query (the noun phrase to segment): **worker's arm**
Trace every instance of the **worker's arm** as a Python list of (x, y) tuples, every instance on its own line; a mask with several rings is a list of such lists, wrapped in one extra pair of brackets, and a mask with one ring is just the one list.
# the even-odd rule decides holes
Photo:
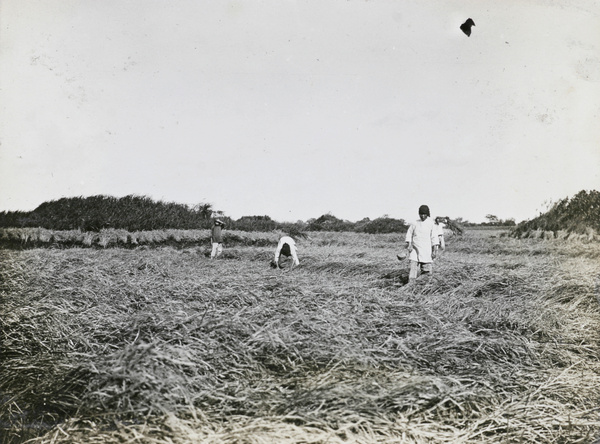
[(279, 263), (279, 259), (281, 250), (283, 245), (281, 241), (279, 241), (275, 253), (274, 262), (278, 269), (279, 267), (280, 269)]
[(411, 224), (408, 229), (407, 231), (406, 238), (406, 247), (409, 253), (412, 252), (413, 248), (412, 243), (412, 239), (414, 231), (414, 225)]

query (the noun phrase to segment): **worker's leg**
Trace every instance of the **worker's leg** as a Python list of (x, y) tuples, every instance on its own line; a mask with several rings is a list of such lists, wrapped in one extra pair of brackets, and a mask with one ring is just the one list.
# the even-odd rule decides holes
[(212, 244), (211, 259), (214, 259), (221, 255), (222, 251), (222, 244), (220, 243), (214, 243)]
[(431, 266), (434, 264), (430, 263), (421, 263), (421, 273), (425, 275), (430, 276), (432, 275), (432, 271), (433, 267)]
[(291, 255), (293, 260), (293, 264), (296, 266), (298, 266), (300, 264), (295, 249), (292, 249), (291, 251)]
[(419, 273), (419, 265), (418, 261), (410, 260), (409, 281), (409, 282), (413, 282), (418, 277)]

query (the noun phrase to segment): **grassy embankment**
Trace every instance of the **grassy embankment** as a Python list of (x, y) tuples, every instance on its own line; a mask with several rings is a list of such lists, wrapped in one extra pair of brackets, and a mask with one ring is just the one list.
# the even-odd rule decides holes
[(254, 234), (255, 246), (229, 245), (222, 260), (209, 262), (205, 256), (208, 246), (141, 248), (0, 250), (2, 349), (0, 364), (0, 431), (3, 444), (34, 438), (33, 443), (143, 443), (376, 442), (496, 443), (505, 442), (591, 442), (600, 435), (600, 301), (600, 245), (593, 242), (504, 238), (489, 231), (474, 231), (448, 241), (448, 249), (436, 264), (435, 277), (406, 287), (407, 265), (394, 259), (402, 236), (318, 233), (299, 243), (302, 266), (291, 273), (267, 267), (277, 239), (274, 234)]

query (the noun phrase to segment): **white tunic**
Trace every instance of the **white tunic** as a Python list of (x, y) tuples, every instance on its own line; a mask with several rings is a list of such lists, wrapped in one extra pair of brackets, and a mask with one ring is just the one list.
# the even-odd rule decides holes
[(429, 217), (424, 221), (418, 220), (411, 225), (408, 230), (406, 236), (406, 241), (411, 242), (413, 248), (408, 259), (423, 263), (429, 263), (433, 262), (432, 255), (432, 246), (439, 245), (439, 240), (434, 221)]
[(279, 239), (278, 245), (275, 252), (275, 264), (279, 261), (280, 252), (284, 244), (288, 244), (290, 248), (291, 255), (293, 259), (295, 265), (299, 265), (299, 261), (297, 255), (297, 248), (294, 239), (288, 236), (284, 236)]
[(445, 248), (444, 230), (445, 224), (440, 222), (439, 224), (434, 224), (434, 228), (438, 237), (438, 241), (440, 249), (444, 250)]

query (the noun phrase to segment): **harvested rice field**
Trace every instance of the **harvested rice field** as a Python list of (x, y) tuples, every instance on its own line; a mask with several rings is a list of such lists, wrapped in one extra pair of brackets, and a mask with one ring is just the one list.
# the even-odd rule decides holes
[(0, 317), (2, 340), (0, 367), (0, 443), (304, 443), (591, 443), (600, 438), (600, 250), (599, 242), (508, 238), (497, 232), (482, 230), (447, 239), (447, 249), (435, 263), (434, 275), (407, 286), (408, 263), (395, 259), (403, 244), (401, 235), (364, 235), (353, 233), (313, 233), (298, 243), (301, 266), (291, 272), (268, 267), (278, 239), (275, 233), (239, 235), (265, 238), (264, 246), (226, 245), (223, 257), (213, 262), (206, 258), (209, 245), (124, 248), (41, 248), (0, 250)]

